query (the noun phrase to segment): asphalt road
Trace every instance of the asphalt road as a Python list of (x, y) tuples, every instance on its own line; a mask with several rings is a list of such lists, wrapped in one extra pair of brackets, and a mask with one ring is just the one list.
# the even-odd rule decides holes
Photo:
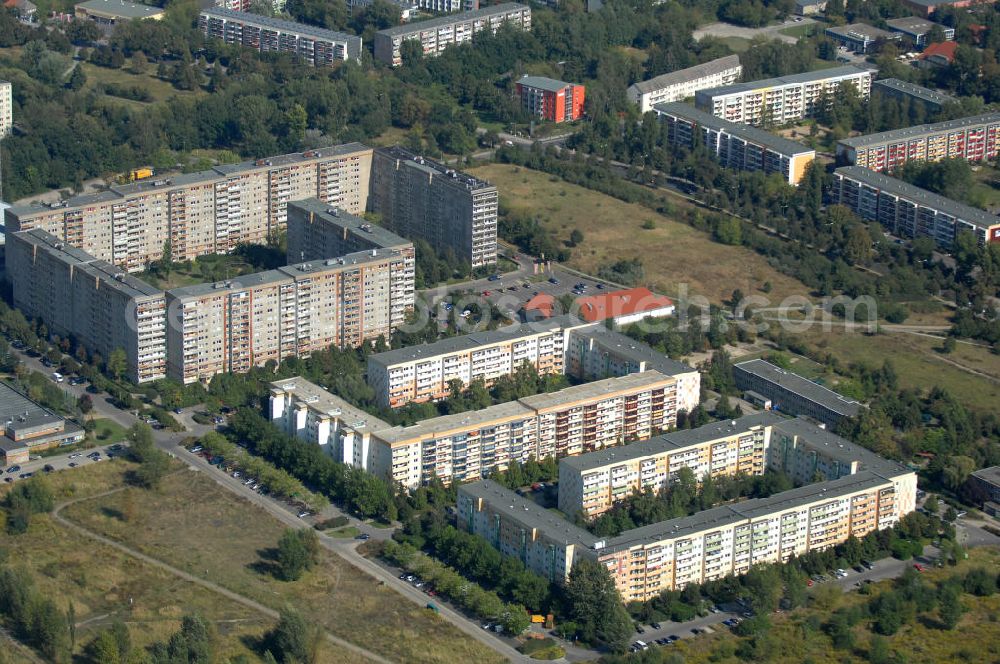
[(763, 36), (773, 39), (778, 39), (784, 42), (795, 44), (799, 38), (783, 34), (779, 30), (794, 26), (803, 26), (817, 23), (814, 19), (800, 16), (798, 22), (793, 18), (786, 19), (783, 23), (755, 28), (742, 27), (727, 23), (717, 22), (706, 25), (693, 32), (693, 38), (698, 41), (707, 36), (711, 36), (719, 38), (736, 37), (751, 40), (759, 36)]

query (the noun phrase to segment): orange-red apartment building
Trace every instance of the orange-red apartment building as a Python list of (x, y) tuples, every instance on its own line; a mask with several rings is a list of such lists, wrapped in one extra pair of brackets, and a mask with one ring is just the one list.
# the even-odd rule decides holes
[(557, 123), (574, 121), (583, 116), (585, 96), (585, 86), (537, 76), (524, 76), (516, 83), (517, 93), (523, 108), (530, 114)]

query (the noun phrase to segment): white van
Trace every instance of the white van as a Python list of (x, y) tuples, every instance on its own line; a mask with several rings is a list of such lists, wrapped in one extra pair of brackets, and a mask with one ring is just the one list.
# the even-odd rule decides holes
[(58, 383), (63, 383), (64, 379), (63, 375), (57, 372), (53, 372), (51, 376), (54, 381)]

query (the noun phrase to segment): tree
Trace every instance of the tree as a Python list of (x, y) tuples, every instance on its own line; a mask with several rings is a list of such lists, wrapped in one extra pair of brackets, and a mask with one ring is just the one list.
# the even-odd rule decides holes
[(941, 348), (942, 352), (946, 354), (951, 354), (956, 348), (957, 344), (956, 339), (952, 336), (947, 336), (944, 341)]
[(145, 74), (148, 67), (148, 60), (145, 55), (141, 51), (137, 51), (132, 55), (131, 62), (131, 70), (134, 74), (141, 75)]
[(106, 364), (106, 371), (116, 380), (121, 380), (128, 370), (128, 360), (126, 352), (123, 348), (115, 348), (109, 355)]
[(587, 642), (606, 645), (609, 649), (619, 652), (624, 650), (632, 633), (631, 621), (611, 576), (606, 567), (588, 559), (581, 559), (574, 564), (565, 589), (565, 594), (569, 617), (580, 626), (580, 636)]
[(570, 246), (576, 246), (583, 242), (584, 238), (584, 234), (578, 229), (574, 229), (570, 234), (569, 241)]
[(961, 602), (959, 588), (949, 582), (941, 587), (939, 593), (939, 616), (942, 624), (945, 629), (950, 630), (954, 629), (957, 625), (964, 611), (964, 608)]
[(87, 83), (87, 78), (82, 66), (83, 65), (78, 64), (73, 69), (69, 78), (67, 85), (70, 89), (76, 91), (81, 89)]
[(77, 400), (77, 406), (81, 413), (85, 415), (89, 414), (93, 409), (93, 401), (90, 395), (85, 393), (80, 396)]
[(277, 555), (277, 576), (286, 581), (294, 581), (300, 579), (303, 573), (314, 565), (318, 557), (318, 540), (314, 531), (310, 529), (286, 529), (279, 540)]
[(128, 432), (128, 437), (130, 441), (129, 452), (129, 458), (139, 464), (138, 468), (129, 473), (129, 481), (138, 486), (149, 489), (156, 488), (163, 477), (169, 469), (169, 458), (166, 453), (155, 447), (152, 429), (144, 423), (139, 422), (133, 425)]
[(269, 637), (270, 650), (277, 661), (283, 664), (310, 664), (315, 661), (317, 651), (321, 637), (320, 631), (308, 622), (297, 612), (291, 609), (287, 609), (281, 612), (279, 622)]

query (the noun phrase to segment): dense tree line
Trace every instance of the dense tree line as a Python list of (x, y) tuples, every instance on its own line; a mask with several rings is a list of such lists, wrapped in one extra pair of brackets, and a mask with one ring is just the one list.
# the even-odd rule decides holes
[(36, 514), (51, 512), (54, 506), (54, 497), (48, 482), (41, 476), (35, 476), (26, 481), (18, 482), (7, 494), (2, 503), (5, 510), (7, 532), (11, 534), (18, 534), (26, 532), (30, 524), (31, 517)]
[(52, 597), (35, 586), (33, 575), (26, 571), (6, 565), (0, 566), (0, 622), (11, 631), (15, 637), (41, 654), (47, 661), (61, 664), (71, 662), (71, 628), (66, 614)]
[(496, 592), (487, 590), (467, 578), (453, 568), (419, 551), (411, 545), (390, 540), (383, 545), (381, 555), (391, 563), (417, 576), (424, 582), (432, 586), (435, 592), (450, 599), (460, 608), (478, 618), (497, 622), (506, 633), (519, 636), (529, 625), (528, 614), (524, 606), (511, 602), (504, 602)]
[(310, 489), (319, 492), (348, 509), (366, 518), (375, 517), (387, 522), (393, 522), (397, 516), (393, 487), (384, 480), (364, 470), (338, 463), (318, 446), (283, 433), (263, 417), (256, 409), (241, 408), (230, 418), (229, 433), (235, 441), (245, 444), (250, 452), (260, 456), (299, 479)]
[(497, 593), (501, 598), (521, 604), (534, 613), (546, 612), (551, 606), (549, 581), (526, 569), (520, 560), (502, 554), (484, 538), (458, 529), (446, 521), (440, 512), (428, 511), (419, 518), (410, 519), (396, 536), (397, 540), (426, 551), (442, 562), (462, 572), (464, 576)]

